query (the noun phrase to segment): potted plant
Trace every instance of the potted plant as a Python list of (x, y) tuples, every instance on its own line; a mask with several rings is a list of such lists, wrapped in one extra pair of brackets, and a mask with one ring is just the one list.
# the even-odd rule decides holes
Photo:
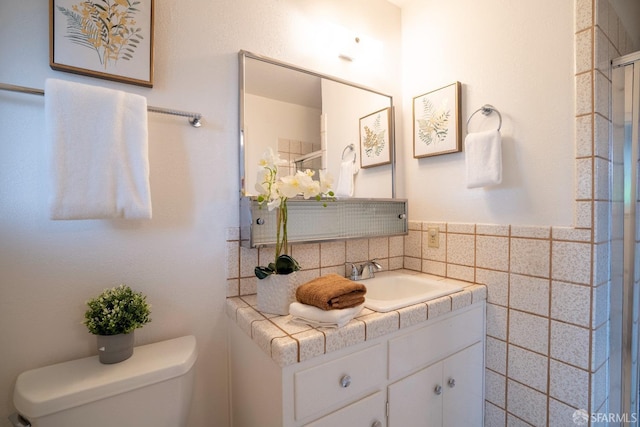
[(84, 322), (90, 333), (96, 335), (100, 362), (107, 364), (116, 363), (127, 359), (133, 354), (134, 330), (143, 326), (151, 321), (150, 316), (151, 305), (146, 302), (146, 296), (139, 292), (134, 292), (129, 286), (122, 284), (116, 287), (104, 290), (101, 294), (87, 302), (88, 308), (85, 314)]
[(264, 312), (284, 315), (288, 314), (289, 304), (295, 300), (295, 290), (297, 286), (297, 279), (293, 273), (300, 270), (300, 264), (288, 254), (289, 249), (287, 231), (288, 212), (287, 203), (288, 199), (301, 195), (305, 199), (314, 198), (320, 202), (323, 198), (333, 199), (334, 194), (331, 189), (332, 179), (320, 171), (320, 181), (313, 180), (314, 171), (297, 171), (294, 175), (278, 176), (278, 167), (288, 164), (269, 148), (258, 163), (262, 168), (258, 173), (256, 188), (258, 192), (257, 200), (262, 205), (266, 205), (269, 211), (277, 208), (275, 260), (266, 266), (257, 266), (254, 271), (259, 280), (257, 295), (258, 309)]

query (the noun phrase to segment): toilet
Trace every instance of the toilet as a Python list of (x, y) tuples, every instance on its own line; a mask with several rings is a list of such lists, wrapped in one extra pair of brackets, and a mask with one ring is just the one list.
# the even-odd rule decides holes
[(193, 366), (197, 358), (196, 340), (194, 336), (185, 336), (176, 339), (135, 347), (133, 356), (120, 363), (108, 365), (100, 363), (97, 356), (80, 359), (27, 371), (19, 375), (15, 386), (13, 400), (18, 413), (9, 418), (16, 427), (80, 427), (84, 426), (99, 427), (173, 427), (186, 426), (192, 391), (194, 373)]

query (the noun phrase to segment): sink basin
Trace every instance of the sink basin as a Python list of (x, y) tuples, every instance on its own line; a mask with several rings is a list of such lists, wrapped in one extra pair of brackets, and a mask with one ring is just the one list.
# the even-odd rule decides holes
[(367, 290), (365, 297), (365, 307), (380, 312), (386, 312), (433, 299), (463, 290), (463, 286), (447, 281), (443, 278), (437, 278), (420, 274), (411, 274), (393, 271), (376, 273), (375, 277), (361, 282), (366, 286)]

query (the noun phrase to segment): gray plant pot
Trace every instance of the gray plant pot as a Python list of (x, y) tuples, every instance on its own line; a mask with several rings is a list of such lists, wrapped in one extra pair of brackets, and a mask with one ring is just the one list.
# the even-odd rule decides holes
[(124, 361), (125, 360), (132, 356), (134, 344), (134, 331), (128, 334), (108, 335), (96, 335), (97, 339), (97, 344), (99, 356), (99, 361), (104, 364), (112, 364)]

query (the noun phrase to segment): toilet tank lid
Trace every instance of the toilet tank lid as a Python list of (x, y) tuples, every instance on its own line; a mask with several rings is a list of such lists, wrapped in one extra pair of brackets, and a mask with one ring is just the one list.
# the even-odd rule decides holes
[(21, 415), (34, 418), (43, 416), (99, 400), (186, 374), (191, 369), (197, 358), (196, 340), (194, 336), (185, 336), (179, 338), (136, 347), (132, 356), (125, 361), (115, 364), (101, 364), (96, 356), (61, 363), (24, 372), (18, 376), (14, 390), (14, 405)]

